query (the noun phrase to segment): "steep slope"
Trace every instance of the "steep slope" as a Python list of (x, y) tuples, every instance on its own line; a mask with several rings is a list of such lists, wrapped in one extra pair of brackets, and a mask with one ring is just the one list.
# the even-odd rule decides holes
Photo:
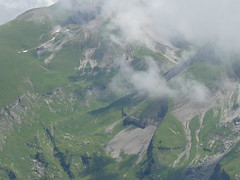
[[(109, 21), (97, 16), (98, 12), (94, 9), (92, 13), (80, 11), (72, 12), (56, 3), (51, 7), (31, 10), (21, 15), (15, 20), (4, 25), (0, 26), (0, 125), (0, 176), (5, 179), (185, 179), (211, 179), (226, 178), (237, 179), (239, 175), (238, 162), (239, 126), (239, 90), (236, 70), (222, 68), (221, 58), (214, 53), (210, 46), (196, 49), (197, 53), (187, 61), (181, 63), (181, 52), (191, 49), (189, 45), (183, 47), (160, 43), (153, 40), (151, 46), (138, 42), (124, 45), (113, 40), (112, 34), (117, 37), (121, 34), (109, 28)], [(171, 87), (179, 96), (169, 94), (155, 97), (148, 94), (157, 86), (150, 86), (146, 89), (136, 85), (130, 81), (135, 72), (141, 77), (148, 76), (150, 70), (157, 71), (152, 77), (162, 78), (166, 88)], [(195, 82), (196, 79), (209, 89), (209, 97), (203, 101), (199, 101), (201, 93), (192, 94), (188, 91), (183, 90), (181, 83), (193, 91), (190, 86), (199, 87), (196, 91), (203, 88)], [(141, 78), (140, 83), (145, 83)]]

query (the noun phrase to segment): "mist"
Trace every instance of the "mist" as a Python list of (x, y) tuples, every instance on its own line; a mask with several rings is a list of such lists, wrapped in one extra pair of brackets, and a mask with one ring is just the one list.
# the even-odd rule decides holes
[(84, 12), (90, 12), (101, 9), (99, 17), (110, 20), (109, 29), (117, 29), (121, 31), (121, 42), (130, 42), (139, 41), (145, 43), (151, 42), (152, 40), (162, 42), (171, 46), (171, 41), (175, 38), (181, 38), (197, 46), (201, 46), (207, 43), (211, 43), (224, 51), (237, 51), (240, 47), (240, 38), (238, 38), (238, 33), (240, 26), (240, 1), (234, 0), (183, 0), (130, 0), (128, 1), (114, 0), (58, 0), (64, 7), (72, 9), (77, 9)]
[(122, 59), (117, 59), (120, 69), (119, 73), (114, 77), (109, 85), (111, 91), (121, 95), (132, 93), (137, 93), (140, 95), (146, 95), (150, 98), (154, 99), (159, 98), (169, 97), (176, 100), (179, 100), (185, 97), (196, 103), (205, 103), (210, 95), (210, 91), (207, 87), (195, 80), (191, 78), (187, 78), (182, 76), (179, 76), (169, 81), (167, 81), (161, 72), (161, 69), (157, 63), (150, 57), (145, 57), (145, 62), (147, 66), (147, 70), (136, 70), (132, 67), (131, 67), (130, 63), (126, 62), (124, 57), (120, 58)]
[[(213, 47), (216, 54), (222, 54), (225, 58), (229, 54), (239, 53), (240, 43), (238, 36), (240, 25), (240, 1), (234, 0), (184, 0), (180, 1), (176, 0), (132, 0), (128, 1), (112, 0), (93, 0), (89, 1), (85, 0), (72, 1), (62, 0), (61, 2), (63, 6), (72, 9), (77, 9), (83, 12), (92, 12), (99, 11), (98, 18), (108, 21), (108, 29), (120, 32), (116, 35), (111, 34), (112, 40), (122, 46), (132, 43), (141, 43), (151, 48), (153, 43), (157, 42), (175, 49), (173, 42), (176, 39), (186, 41), (198, 49), (209, 43)], [(197, 97), (195, 101), (204, 101), (207, 97), (210, 91), (204, 85), (194, 80), (184, 78), (176, 80), (175, 84), (178, 86), (178, 90), (172, 88), (171, 84), (164, 79), (161, 75), (159, 67), (155, 64), (153, 59), (145, 58), (149, 68), (145, 71), (135, 71), (129, 64), (119, 63), (120, 73), (112, 80), (111, 87), (114, 89), (119, 89), (123, 92), (130, 89), (156, 97), (164, 96), (177, 97), (181, 94), (188, 94), (191, 92), (190, 96)], [(121, 58), (115, 61), (122, 62)]]
[[(201, 46), (207, 43), (211, 43), (226, 52), (237, 52), (240, 47), (240, 39), (238, 36), (240, 25), (240, 1), (234, 0), (180, 0), (131, 0), (127, 1), (115, 0), (59, 0), (63, 7), (71, 9), (77, 9), (83, 12), (90, 12), (101, 9), (101, 13), (97, 16), (101, 18), (110, 20), (109, 29), (119, 29), (121, 32), (121, 41), (126, 43), (130, 42), (139, 41), (148, 44), (152, 42), (152, 40), (165, 43), (170, 46), (173, 39), (181, 37), (183, 39), (197, 46)], [(21, 0), (0, 0), (1, 6), (0, 11), (1, 9), (0, 23), (14, 18), (22, 12), (30, 9), (31, 8), (50, 5), (58, 0), (29, 0), (25, 1)]]
[[(225, 51), (237, 51), (240, 46), (240, 40), (238, 37), (238, 32), (240, 25), (240, 2), (236, 0), (197, 0), (199, 1), (185, 0), (180, 1), (174, 0), (132, 0), (128, 1), (112, 0), (92, 0), (90, 1), (82, 0), (78, 2), (80, 10), (91, 10), (97, 7), (101, 7), (101, 18), (110, 19), (111, 23), (109, 28), (121, 30), (122, 35), (121, 39), (125, 42), (137, 41), (141, 41), (148, 44), (153, 39), (158, 41), (167, 43), (168, 42), (176, 37), (180, 37), (196, 45), (200, 46), (206, 43), (212, 43), (217, 46), (221, 47)], [(64, 4), (70, 4), (68, 0)]]
[(103, 7), (103, 16), (106, 17), (111, 18), (112, 24), (112, 28), (120, 28), (125, 41), (139, 41), (148, 42), (150, 38), (161, 42), (163, 40), (170, 41), (176, 37), (181, 37), (187, 41), (195, 45), (200, 46), (207, 43), (211, 43), (224, 51), (238, 51), (240, 44), (240, 38), (238, 38), (238, 33), (240, 26), (240, 2), (235, 0), (203, 0), (199, 1), (185, 0), (180, 1), (174, 0), (133, 0), (126, 2), (115, 0), (105, 0)]
[[(99, 19), (108, 20), (108, 30), (117, 30), (118, 35), (110, 34), (112, 40), (122, 46), (132, 43), (140, 43), (144, 44), (148, 47), (152, 47), (153, 43), (157, 42), (175, 49), (173, 41), (179, 39), (186, 41), (195, 47), (200, 48), (206, 44), (210, 44), (214, 47), (217, 54), (224, 54), (224, 57), (229, 54), (239, 53), (240, 45), (240, 38), (238, 37), (240, 25), (240, 1), (234, 0), (184, 0), (180, 1), (176, 0), (131, 0), (127, 1), (115, 0), (59, 0), (59, 4), (64, 8), (71, 10), (76, 10), (82, 13), (95, 13)], [(123, 62), (121, 58), (115, 60), (119, 63), (120, 70), (119, 74), (113, 79), (110, 85), (112, 89), (119, 89), (123, 92), (136, 91), (141, 93), (145, 93), (153, 97), (160, 97), (164, 96), (177, 97), (181, 94), (187, 94), (190, 92), (192, 97), (200, 97), (195, 101), (203, 101), (207, 98), (209, 91), (205, 86), (194, 80), (184, 78), (184, 79), (179, 78), (174, 82), (178, 88), (177, 90), (172, 87), (171, 83), (167, 82), (161, 74), (160, 69), (153, 59), (146, 57), (146, 63), (149, 68), (145, 71), (136, 71), (130, 65)], [(184, 60), (188, 60), (185, 56)]]

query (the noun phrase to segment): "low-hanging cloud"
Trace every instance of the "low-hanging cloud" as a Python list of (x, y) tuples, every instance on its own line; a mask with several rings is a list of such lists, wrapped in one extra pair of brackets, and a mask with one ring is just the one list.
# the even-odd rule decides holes
[(148, 67), (149, 68), (145, 71), (137, 71), (132, 68), (128, 62), (127, 64), (123, 57), (123, 59), (118, 59), (120, 70), (119, 74), (113, 79), (111, 85), (110, 83), (110, 87), (114, 92), (125, 93), (131, 91), (135, 91), (137, 92), (146, 94), (151, 97), (159, 97), (165, 95), (173, 95), (173, 91), (171, 89), (167, 84), (166, 80), (160, 75), (160, 70), (157, 64), (152, 58), (149, 57), (145, 60)]
[[(149, 44), (152, 40), (167, 43), (176, 37), (181, 37), (191, 43), (199, 46), (210, 42), (222, 50), (230, 52), (237, 52), (240, 47), (240, 38), (238, 38), (240, 23), (240, 1), (236, 0), (180, 0), (131, 0), (127, 1), (115, 0), (59, 0), (65, 7), (75, 9), (77, 8), (81, 11), (92, 11), (95, 9), (101, 9), (101, 13), (99, 16), (106, 19), (112, 19), (109, 28), (113, 28), (121, 30), (122, 35), (121, 40), (124, 42), (138, 41)], [(0, 0), (1, 5), (0, 9), (1, 15), (0, 23), (4, 22), (13, 18), (22, 12), (30, 8), (49, 5), (57, 1), (57, 0), (7, 0)]]
[(117, 76), (114, 77), (109, 85), (110, 89), (114, 92), (121, 94), (125, 94), (129, 93), (136, 92), (140, 94), (144, 94), (151, 98), (157, 98), (168, 97), (176, 99), (177, 98), (188, 97), (193, 101), (197, 103), (202, 103), (206, 101), (210, 93), (207, 87), (198, 82), (194, 80), (189, 78), (179, 77), (175, 78), (170, 82), (165, 79), (163, 75), (161, 75), (161, 70), (157, 63), (150, 57), (146, 57), (145, 61), (147, 66), (148, 66), (147, 70), (141, 70), (143, 71), (136, 70), (128, 63), (123, 58), (118, 60), (120, 70)]
[[(117, 30), (118, 34), (112, 37), (113, 41), (122, 45), (137, 42), (143, 43), (150, 46), (154, 42), (159, 42), (165, 45), (172, 46), (171, 42), (176, 38), (185, 40), (195, 46), (201, 47), (206, 44), (210, 44), (222, 52), (227, 53), (238, 52), (240, 45), (240, 40), (238, 37), (238, 30), (240, 27), (240, 1), (234, 0), (195, 0), (184, 0), (180, 1), (176, 0), (131, 0), (127, 1), (115, 0), (94, 0), (88, 1), (84, 0), (80, 0), (73, 5), (71, 1), (61, 0), (65, 7), (77, 9), (84, 12), (93, 11), (100, 8), (100, 13), (98, 17), (109, 21), (108, 28), (112, 30)], [(124, 63), (120, 63), (120, 74), (114, 78), (110, 86), (123, 92), (124, 91), (134, 90), (138, 92), (146, 93), (150, 96), (157, 97), (165, 96), (176, 97), (187, 94), (197, 101), (204, 101), (210, 93), (206, 87), (194, 80), (177, 78), (174, 83), (179, 87), (176, 89), (160, 75), (160, 71), (156, 64), (153, 60), (146, 59), (149, 68), (145, 71), (136, 71), (129, 65)], [(118, 59), (117, 61), (123, 62)]]
[(188, 0), (131, 0), (126, 2), (118, 0), (105, 0), (103, 7), (103, 15), (112, 19), (112, 26), (116, 28), (120, 28), (126, 40), (147, 41), (147, 37), (160, 41), (163, 39), (168, 40), (179, 36), (194, 44), (201, 46), (201, 45), (209, 42), (227, 51), (237, 51), (240, 47), (240, 40), (238, 37), (240, 25), (240, 1), (234, 0), (194, 0), (196, 1)]
[[(65, 8), (74, 10), (76, 9), (82, 12), (98, 12), (98, 17), (109, 21), (108, 28), (120, 32), (117, 36), (113, 37), (114, 41), (123, 45), (134, 42), (139, 42), (150, 46), (153, 41), (161, 43), (170, 46), (174, 46), (170, 43), (176, 38), (181, 38), (196, 46), (202, 47), (205, 44), (210, 43), (222, 52), (229, 53), (238, 52), (240, 48), (240, 38), (238, 38), (240, 23), (240, 1), (236, 0), (172, 0), (130, 0), (126, 1), (116, 0), (60, 0), (61, 5)], [(180, 87), (177, 92), (169, 84), (159, 73), (159, 69), (154, 61), (147, 59), (147, 63), (149, 67), (146, 71), (137, 71), (124, 63), (120, 64), (120, 75), (115, 77), (113, 83), (111, 83), (111, 87), (117, 87), (123, 90), (135, 89), (140, 92), (143, 92), (155, 97), (166, 95), (173, 97), (178, 95), (178, 93), (184, 94), (190, 90), (195, 97), (199, 97), (199, 100), (205, 99), (208, 93), (208, 89), (196, 81), (183, 79), (185, 80), (178, 79), (178, 83)], [(44, 1), (35, 1), (29, 0), (30, 4), (35, 5)], [(15, 4), (4, 2), (4, 7), (8, 4), (18, 6), (15, 0)], [(23, 6), (28, 1), (17, 1)], [(128, 83), (121, 87), (122, 82)]]

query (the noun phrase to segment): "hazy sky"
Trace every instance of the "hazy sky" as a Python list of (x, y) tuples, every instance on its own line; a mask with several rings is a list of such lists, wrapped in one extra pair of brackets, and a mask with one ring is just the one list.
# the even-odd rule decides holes
[(58, 0), (0, 0), (0, 24), (2, 24), (9, 21), (13, 19), (17, 16), (29, 9), (43, 6), (47, 6), (52, 4)]

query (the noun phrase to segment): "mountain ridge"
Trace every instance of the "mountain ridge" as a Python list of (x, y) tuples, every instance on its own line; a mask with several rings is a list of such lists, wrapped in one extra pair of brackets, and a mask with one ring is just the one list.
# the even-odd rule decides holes
[[(239, 85), (235, 73), (231, 69), (224, 69), (219, 60), (219, 56), (208, 46), (199, 49), (190, 45), (183, 48), (179, 47), (170, 47), (168, 43), (156, 42), (152, 39), (152, 44), (137, 42), (122, 45), (116, 38), (121, 38), (121, 32), (107, 28), (110, 22), (84, 16), (82, 21), (74, 21), (75, 14), (69, 14), (68, 10), (60, 15), (65, 18), (57, 17), (53, 14), (61, 10), (52, 11), (58, 5), (54, 5), (48, 8), (37, 9), (26, 12), (15, 20), (0, 27), (0, 42), (1, 83), (0, 90), (6, 94), (1, 96), (0, 128), (0, 176), (6, 179), (136, 179), (211, 179), (226, 178), (237, 179), (239, 172), (237, 164), (240, 160), (236, 158), (232, 161), (228, 160), (238, 155), (239, 143), (239, 128), (237, 119), (239, 112)], [(198, 52), (185, 62), (181, 54), (193, 51)], [(160, 87), (166, 91), (157, 91)], [(164, 93), (156, 96), (152, 93)], [(160, 82), (162, 86), (154, 86)], [(43, 12), (43, 17), (38, 14)], [(9, 73), (9, 68), (14, 73)]]

